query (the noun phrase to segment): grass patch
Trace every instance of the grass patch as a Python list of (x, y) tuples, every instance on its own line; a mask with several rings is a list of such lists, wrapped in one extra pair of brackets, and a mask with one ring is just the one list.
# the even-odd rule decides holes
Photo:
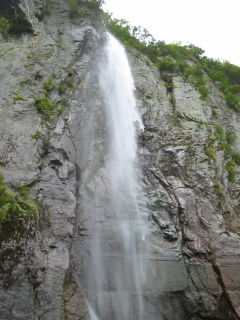
[(44, 83), (44, 90), (46, 90), (46, 92), (49, 92), (56, 88), (57, 85), (53, 77), (49, 77)]
[(219, 184), (214, 184), (213, 187), (214, 191), (219, 194), (221, 194), (221, 188)]
[(226, 165), (226, 169), (228, 173), (228, 180), (233, 183), (235, 182), (236, 173), (235, 172), (235, 168), (234, 168), (236, 164), (234, 160), (229, 160), (231, 161), (228, 161)]
[(63, 80), (65, 81), (63, 81), (59, 84), (58, 89), (60, 95), (65, 94), (68, 90), (73, 88), (73, 78), (72, 76), (68, 76)]
[(53, 1), (54, 0), (47, 0), (47, 2), (46, 15), (51, 15), (49, 14), (53, 13), (54, 7), (55, 9), (55, 5)]
[(206, 155), (208, 156), (208, 158), (213, 160), (216, 161), (216, 155), (213, 147), (209, 146), (211, 147), (208, 147), (204, 150)]
[(234, 134), (231, 132), (233, 131), (227, 130), (225, 135), (225, 139), (228, 144), (230, 145), (234, 142), (235, 138)]
[(31, 136), (32, 139), (37, 140), (41, 139), (43, 135), (40, 131), (37, 130), (35, 134)]
[(141, 27), (131, 26), (126, 20), (112, 19), (111, 16), (106, 15), (106, 18), (109, 30), (124, 43), (127, 48), (132, 47), (136, 49), (148, 57), (161, 71), (168, 72), (173, 72), (182, 74), (185, 79), (192, 84), (201, 95), (201, 99), (206, 100), (209, 93), (206, 83), (206, 75), (214, 82), (215, 86), (223, 92), (227, 105), (231, 109), (238, 112), (240, 111), (240, 67), (232, 64), (226, 61), (223, 62), (209, 58), (204, 55), (204, 50), (191, 44), (183, 45), (180, 43), (173, 43), (167, 44), (163, 41), (156, 41), (150, 33), (146, 29)]
[(9, 36), (9, 32), (12, 26), (11, 22), (6, 18), (2, 16), (0, 16), (0, 32), (2, 35), (4, 40), (8, 40)]
[(28, 188), (24, 186), (19, 186), (18, 192), (14, 192), (6, 187), (4, 182), (4, 178), (2, 174), (0, 174), (0, 224), (10, 221), (14, 218), (18, 219), (22, 219), (26, 216), (31, 214), (32, 215), (38, 215), (37, 207), (35, 201), (28, 197)]
[(38, 97), (40, 98), (35, 98), (35, 106), (38, 111), (38, 112), (42, 114), (46, 120), (49, 120), (52, 116), (57, 114), (57, 111), (55, 105), (53, 101), (47, 97)]
[(17, 95), (13, 97), (14, 102), (19, 101), (23, 101), (26, 99), (21, 95)]

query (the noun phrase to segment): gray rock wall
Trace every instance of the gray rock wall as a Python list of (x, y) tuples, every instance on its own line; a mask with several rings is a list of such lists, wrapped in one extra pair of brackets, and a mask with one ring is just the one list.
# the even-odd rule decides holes
[[(70, 270), (72, 264), (70, 254), (77, 209), (80, 173), (81, 169), (77, 161), (87, 150), (88, 146), (83, 136), (87, 134), (88, 120), (92, 113), (84, 108), (86, 96), (93, 92), (92, 84), (87, 85), (89, 73), (94, 63), (99, 36), (89, 22), (72, 23), (69, 19), (69, 9), (66, 1), (54, 1), (54, 14), (45, 17), (43, 22), (37, 21), (36, 33), (10, 37), (8, 41), (0, 41), (0, 72), (2, 80), (0, 86), (0, 100), (1, 118), (0, 131), (1, 139), (0, 144), (1, 170), (9, 187), (14, 189), (17, 185), (27, 185), (30, 189), (30, 196), (37, 200), (40, 215), (34, 219), (12, 238), (1, 238), (0, 309), (1, 320), (13, 319), (81, 319), (87, 319), (87, 312), (82, 290)], [(46, 96), (56, 103), (58, 114), (47, 120), (37, 112), (34, 101), (36, 97)], [(50, 78), (55, 80), (52, 89), (46, 92), (44, 82)], [(65, 91), (60, 93), (59, 87), (67, 78), (70, 82)], [(29, 5), (33, 3), (23, 1), (20, 5)]]
[[(180, 76), (175, 74), (161, 74), (150, 63), (147, 58), (131, 51), (130, 58), (135, 78), (136, 92), (144, 119), (145, 131), (140, 138), (140, 151), (151, 212), (150, 219), (157, 229), (162, 240), (161, 246), (178, 252), (185, 264), (188, 282), (188, 288), (182, 290), (181, 303), (187, 313), (187, 319), (203, 318), (208, 316), (212, 319), (234, 319), (239, 318), (239, 278), (238, 273), (239, 263), (239, 183), (240, 171), (238, 166), (235, 167), (236, 175), (235, 182), (229, 182), (226, 164), (231, 158), (219, 143), (216, 131), (220, 126), (224, 136), (229, 129), (235, 137), (232, 146), (235, 150), (239, 150), (239, 115), (227, 108), (220, 92), (209, 81), (209, 87), (211, 94), (207, 101), (201, 100), (198, 92)], [(206, 150), (209, 146), (213, 149), (214, 159), (208, 156)], [(166, 78), (170, 79), (171, 87), (164, 82)], [(174, 275), (178, 276), (176, 271), (169, 276), (174, 280)]]

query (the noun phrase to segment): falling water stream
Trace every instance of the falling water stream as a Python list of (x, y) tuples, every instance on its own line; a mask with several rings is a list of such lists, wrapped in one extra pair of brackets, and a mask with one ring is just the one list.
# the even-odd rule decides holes
[[(107, 34), (107, 40), (99, 62), (99, 81), (105, 109), (108, 133), (108, 157), (106, 162), (107, 180), (107, 189), (106, 210), (108, 214), (107, 220), (102, 219), (100, 214), (96, 219), (95, 237), (89, 249), (91, 254), (92, 274), (88, 277), (93, 279), (97, 294), (94, 300), (90, 297), (88, 301), (91, 316), (91, 320), (144, 320), (143, 301), (143, 290), (145, 278), (144, 265), (141, 253), (141, 248), (146, 236), (146, 232), (141, 215), (144, 209), (144, 198), (141, 186), (140, 173), (137, 154), (137, 130), (143, 130), (142, 120), (138, 111), (134, 94), (134, 83), (127, 57), (125, 50), (119, 41), (114, 38), (111, 34)], [(106, 231), (106, 225), (110, 226)], [(114, 249), (111, 252), (110, 247)]]

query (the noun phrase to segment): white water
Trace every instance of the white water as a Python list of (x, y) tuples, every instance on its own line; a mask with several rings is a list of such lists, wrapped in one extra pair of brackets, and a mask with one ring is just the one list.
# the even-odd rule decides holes
[[(144, 128), (136, 104), (134, 93), (134, 83), (126, 53), (122, 45), (111, 35), (107, 33), (107, 41), (99, 65), (99, 80), (106, 114), (108, 134), (108, 157), (106, 166), (107, 176), (107, 199), (108, 217), (106, 221), (100, 215), (96, 219), (96, 236), (92, 246), (89, 250), (92, 254), (93, 274), (97, 293), (94, 299), (89, 299), (92, 320), (144, 320), (142, 298), (144, 282), (144, 267), (141, 254), (141, 245), (144, 241), (146, 232), (141, 216), (144, 200), (139, 177), (136, 131)], [(106, 247), (111, 247), (111, 253), (107, 252)], [(106, 235), (106, 224), (110, 226)]]

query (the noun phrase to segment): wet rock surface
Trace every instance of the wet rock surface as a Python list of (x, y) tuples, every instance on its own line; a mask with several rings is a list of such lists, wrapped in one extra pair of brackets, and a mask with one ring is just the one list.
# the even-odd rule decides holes
[[(150, 196), (150, 206), (152, 222), (159, 229), (165, 245), (169, 250), (177, 250), (185, 264), (189, 287), (181, 292), (182, 306), (195, 304), (193, 309), (186, 307), (187, 319), (199, 319), (206, 317), (213, 319), (237, 319), (239, 315), (238, 285), (239, 251), (239, 215), (238, 211), (239, 201), (239, 168), (236, 169), (237, 180), (233, 183), (228, 181), (226, 169), (226, 155), (211, 139), (216, 132), (216, 126), (220, 126), (225, 134), (229, 128), (234, 135), (234, 148), (239, 149), (238, 143), (240, 135), (239, 127), (237, 123), (238, 115), (227, 108), (220, 92), (212, 86), (212, 93), (207, 101), (203, 101), (193, 87), (177, 74), (168, 75), (172, 80), (172, 88), (170, 92), (165, 88), (164, 75), (159, 73), (154, 67), (146, 67), (146, 57), (136, 57), (134, 52), (130, 52), (130, 58), (135, 78), (136, 92), (142, 112), (145, 126), (145, 131), (140, 138), (140, 153), (146, 181), (147, 191)], [(213, 148), (216, 156), (214, 160), (209, 158), (205, 151), (210, 144)], [(159, 192), (159, 183), (164, 190)], [(163, 192), (168, 193), (168, 198), (164, 197)], [(168, 207), (174, 207), (174, 211)]]

